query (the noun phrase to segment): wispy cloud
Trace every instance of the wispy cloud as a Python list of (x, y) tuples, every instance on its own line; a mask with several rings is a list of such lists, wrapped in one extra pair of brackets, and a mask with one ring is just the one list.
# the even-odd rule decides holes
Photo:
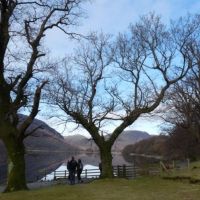
[[(87, 4), (85, 7), (85, 11), (87, 14), (87, 19), (82, 19), (80, 27), (76, 28), (76, 31), (83, 34), (86, 34), (92, 31), (101, 31), (112, 34), (117, 34), (118, 32), (122, 32), (126, 30), (130, 23), (134, 23), (138, 20), (139, 16), (146, 14), (150, 12), (154, 12), (162, 17), (165, 22), (169, 22), (170, 19), (175, 19), (188, 13), (195, 13), (200, 12), (200, 4), (199, 0), (151, 0), (112, 0), (114, 1), (106, 0), (93, 0), (91, 4)], [(52, 54), (56, 56), (64, 56), (67, 52), (72, 51), (74, 44), (68, 41), (65, 35), (59, 31), (52, 30), (47, 36), (46, 43), (49, 48), (53, 53)]]

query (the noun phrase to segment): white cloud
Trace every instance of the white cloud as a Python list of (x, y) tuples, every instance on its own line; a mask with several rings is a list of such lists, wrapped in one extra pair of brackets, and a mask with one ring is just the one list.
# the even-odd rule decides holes
[(161, 133), (162, 131), (160, 126), (162, 123), (162, 121), (158, 119), (154, 118), (144, 119), (140, 118), (132, 124), (128, 129), (129, 130), (135, 130), (144, 131), (150, 134), (151, 135), (157, 135)]

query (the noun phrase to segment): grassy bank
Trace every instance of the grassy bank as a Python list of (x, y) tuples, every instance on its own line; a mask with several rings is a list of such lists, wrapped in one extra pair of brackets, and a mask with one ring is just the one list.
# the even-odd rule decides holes
[(116, 180), (100, 180), (87, 184), (81, 184), (73, 186), (67, 185), (52, 186), (52, 187), (34, 190), (31, 191), (17, 192), (9, 194), (0, 194), (0, 200), (19, 200), (23, 199), (32, 200), (92, 200), (130, 200), (198, 200), (200, 197), (200, 185), (177, 181), (165, 180), (158, 177), (141, 178), (136, 180), (114, 179)]
[(171, 170), (170, 173), (166, 174), (168, 173), (163, 173), (162, 176), (163, 178), (171, 180), (187, 181), (191, 183), (196, 183), (200, 184), (200, 162), (198, 161), (199, 162), (195, 162), (191, 163), (190, 168), (186, 168), (181, 170)]

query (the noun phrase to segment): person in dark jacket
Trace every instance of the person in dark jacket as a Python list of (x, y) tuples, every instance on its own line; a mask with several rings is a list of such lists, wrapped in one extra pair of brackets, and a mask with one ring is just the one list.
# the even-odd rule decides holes
[(67, 165), (67, 169), (69, 173), (68, 176), (68, 180), (70, 180), (70, 161), (68, 159)]
[(75, 184), (75, 177), (77, 165), (77, 161), (75, 160), (73, 156), (72, 156), (71, 160), (67, 163), (67, 167), (69, 172), (69, 176), (70, 184), (73, 185)]
[(102, 163), (100, 161), (99, 165), (100, 175), (101, 177), (102, 171)]
[(81, 174), (83, 170), (83, 165), (81, 159), (78, 159), (77, 168), (77, 175), (78, 181), (79, 183), (83, 182), (81, 178)]

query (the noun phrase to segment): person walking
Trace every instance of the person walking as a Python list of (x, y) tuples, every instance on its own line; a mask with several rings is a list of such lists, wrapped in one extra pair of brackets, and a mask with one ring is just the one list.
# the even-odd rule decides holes
[(78, 159), (77, 168), (77, 174), (78, 182), (81, 183), (83, 182), (81, 178), (81, 174), (83, 170), (83, 165), (81, 159)]
[(102, 170), (102, 163), (100, 162), (99, 164), (100, 176), (101, 178)]
[(69, 173), (68, 175), (68, 179), (70, 182), (70, 161), (68, 159), (67, 165), (67, 169)]
[(72, 156), (71, 160), (68, 162), (67, 167), (69, 171), (69, 176), (70, 184), (73, 185), (75, 184), (75, 177), (77, 165), (77, 161), (75, 160), (73, 156)]

